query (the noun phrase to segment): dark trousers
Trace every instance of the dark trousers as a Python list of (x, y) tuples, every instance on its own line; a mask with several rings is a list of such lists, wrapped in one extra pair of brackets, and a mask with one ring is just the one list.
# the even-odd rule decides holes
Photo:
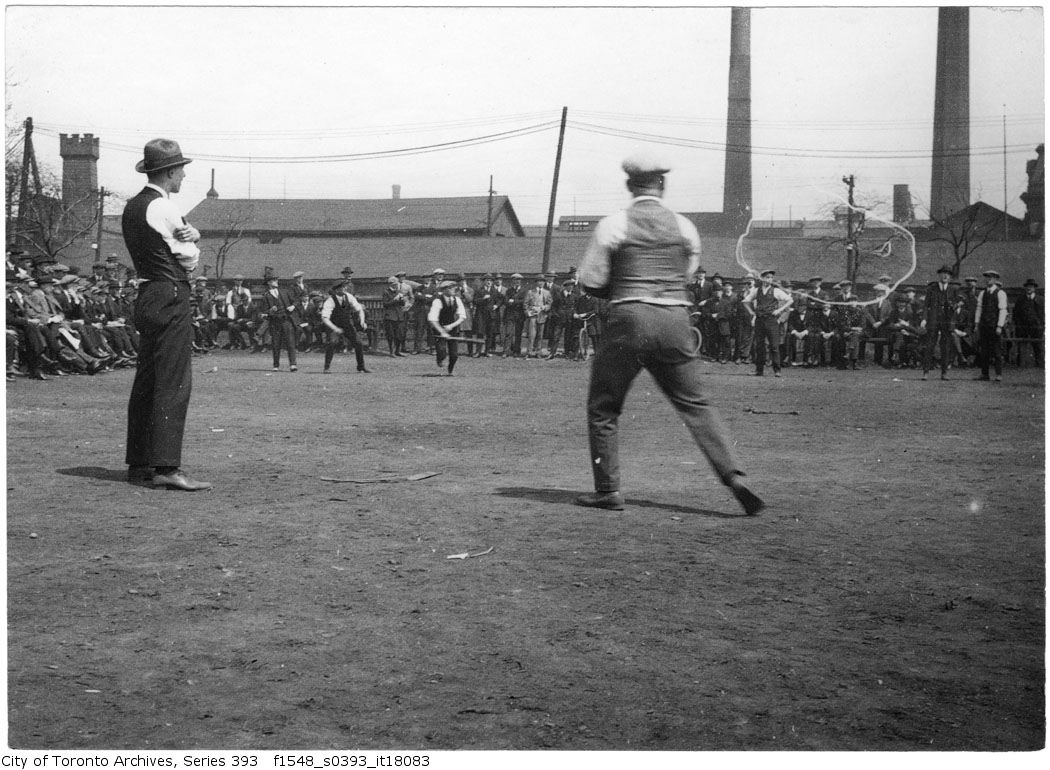
[(989, 377), (990, 367), (994, 367), (996, 376), (1002, 376), (1002, 341), (994, 326), (979, 326), (979, 346), (982, 376)]
[(333, 333), (325, 347), (324, 369), (327, 371), (330, 367), (336, 351), (345, 339), (346, 343), (353, 348), (356, 360), (357, 370), (361, 371), (365, 369), (365, 364), (363, 352), (363, 346), (359, 340), (357, 334), (353, 329), (349, 331), (344, 331), (344, 336), (342, 339)]
[(599, 492), (619, 491), (621, 482), (618, 443), (618, 421), (631, 384), (643, 368), (647, 370), (678, 412), (697, 444), (724, 483), (740, 468), (727, 440), (724, 425), (716, 410), (709, 405), (701, 386), (703, 367), (696, 350), (696, 337), (691, 327), (687, 308), (649, 305), (642, 303), (627, 303), (611, 307), (608, 327), (603, 332), (592, 367), (587, 406), (588, 431), (595, 490)]
[(448, 362), (447, 372), (451, 374), (458, 359), (458, 342), (447, 340), (439, 335), (435, 335), (436, 355), (437, 365), (442, 365), (447, 356)]
[(767, 317), (760, 316), (755, 319), (754, 331), (755, 359), (756, 373), (762, 374), (765, 367), (767, 347), (771, 358), (772, 366), (775, 372), (779, 372), (781, 368), (780, 349), (780, 331), (779, 324), (776, 318), (771, 316)]
[(934, 350), (939, 346), (940, 358), (940, 366), (942, 375), (946, 374), (952, 357), (952, 339), (953, 335), (951, 325), (949, 324), (940, 327), (936, 326), (927, 328), (924, 350), (923, 369), (924, 373), (932, 369)]
[(189, 300), (189, 284), (150, 280), (141, 286), (135, 305), (135, 323), (140, 335), (139, 359), (128, 405), (128, 425), (125, 463), (132, 466), (176, 467), (180, 465), (185, 422), (191, 393), (193, 328)]
[(274, 368), (279, 367), (281, 349), (284, 348), (287, 352), (288, 359), (291, 366), (297, 366), (297, 330), (291, 319), (287, 317), (274, 317), (269, 320), (269, 326), (271, 337), (273, 360)]
[(1022, 360), (1022, 354), (1024, 346), (1030, 345), (1035, 366), (1042, 367), (1043, 363), (1042, 338), (1042, 331), (1041, 327), (1015, 326), (1015, 336), (1019, 338), (1029, 338), (1037, 341), (1027, 343), (1017, 342), (1018, 365)]
[(387, 339), (388, 349), (391, 354), (401, 353), (404, 352), (404, 348), (406, 333), (406, 321), (395, 319), (384, 319), (384, 333)]

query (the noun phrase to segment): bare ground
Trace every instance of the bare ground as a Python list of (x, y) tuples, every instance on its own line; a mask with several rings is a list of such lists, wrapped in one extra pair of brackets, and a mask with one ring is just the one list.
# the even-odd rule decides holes
[[(571, 498), (590, 487), (583, 410), (587, 366), (564, 361), (462, 360), (456, 378), (439, 377), (432, 358), (369, 358), (374, 375), (357, 375), (347, 357), (324, 377), (317, 354), (304, 355), (298, 374), (270, 372), (269, 356), (223, 353), (197, 358), (184, 467), (217, 485), (211, 494), (158, 491), (123, 484), (124, 410), (133, 372), (7, 384), (9, 744), (16, 748), (114, 749), (281, 748), (768, 750), (1036, 750), (1045, 745), (1044, 381), (1041, 370), (1008, 370), (1004, 384), (971, 382), (968, 370), (948, 382), (920, 382), (917, 372), (789, 370), (783, 379), (746, 377), (746, 367), (708, 366), (710, 391), (769, 510), (759, 518), (742, 517), (647, 374), (638, 379), (623, 418), (626, 512), (575, 508)], [(319, 478), (399, 478), (438, 471), (427, 480), (361, 484), (325, 482)]]

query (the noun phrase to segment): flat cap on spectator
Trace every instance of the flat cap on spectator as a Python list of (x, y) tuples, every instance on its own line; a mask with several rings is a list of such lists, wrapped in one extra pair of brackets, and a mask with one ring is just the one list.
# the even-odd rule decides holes
[(69, 272), (69, 267), (61, 263), (55, 262), (51, 267), (52, 272)]
[(407, 272), (405, 271), (400, 271), (395, 274), (396, 277), (400, 278), (407, 277)]
[(848, 280), (849, 279), (845, 279), (841, 281), (840, 281), (838, 285), (840, 287), (852, 286), (853, 285), (852, 281)]
[(516, 279), (520, 280), (524, 278), (525, 277), (521, 274), (519, 273), (515, 273), (511, 275), (511, 279)]
[(208, 280), (209, 279), (205, 276), (199, 276), (195, 278), (195, 282), (205, 282), (205, 284)]
[(436, 276), (443, 275), (447, 272), (445, 270), (441, 268), (437, 268), (432, 271), (432, 275)]
[(808, 279), (811, 284), (812, 282), (821, 283), (823, 280), (821, 276), (815, 276)]
[(233, 277), (234, 282), (235, 281), (239, 281), (237, 280), (243, 281), (245, 276), (238, 274)]
[(670, 166), (660, 158), (643, 151), (632, 154), (623, 161), (622, 168), (630, 179), (645, 181), (660, 177), (667, 173), (671, 170)]
[(892, 281), (892, 280), (891, 276), (887, 275), (883, 274), (885, 275), (879, 276), (878, 281), (882, 283), (888, 283)]
[(387, 280), (388, 285), (389, 284), (398, 284), (400, 283), (399, 279), (395, 276), (390, 276)]
[(498, 272), (496, 272), (493, 276), (493, 278), (498, 279), (502, 279), (503, 277), (502, 273)]
[(439, 289), (443, 289), (455, 287), (457, 285), (455, 281), (447, 280), (439, 282), (438, 286)]
[(996, 271), (991, 269), (983, 272), (982, 275), (984, 277), (988, 277), (993, 278), (997, 280), (1001, 278), (1000, 274)]
[(772, 276), (776, 274), (776, 271), (772, 269), (765, 269), (760, 274), (761, 277)]
[(78, 280), (77, 276), (72, 274), (68, 274), (58, 279), (57, 282), (62, 285), (69, 285), (77, 282)]
[(483, 280), (491, 280), (493, 277), (491, 273), (485, 273), (482, 277)]
[(320, 297), (324, 295), (319, 291), (315, 290), (311, 290), (308, 296), (312, 298), (315, 297)]
[(971, 282), (976, 283), (978, 279), (976, 277), (972, 276), (968, 276), (963, 279), (966, 282)]
[(305, 272), (301, 271), (295, 271), (292, 275), (293, 280), (294, 278), (303, 277)]
[(906, 293), (916, 293), (916, 291), (915, 287), (911, 286), (905, 286), (907, 287), (902, 287), (901, 290), (902, 291)]

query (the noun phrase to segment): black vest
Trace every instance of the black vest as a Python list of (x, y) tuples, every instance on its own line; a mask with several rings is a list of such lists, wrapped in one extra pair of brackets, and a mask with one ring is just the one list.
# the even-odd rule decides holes
[(999, 312), (998, 289), (994, 291), (986, 290), (983, 293), (979, 325), (983, 327), (996, 327), (998, 323)]
[(352, 309), (348, 300), (345, 295), (332, 296), (335, 304), (330, 319), (331, 323), (344, 330), (349, 330), (355, 328), (355, 318), (356, 314)]
[(133, 262), (138, 277), (154, 281), (188, 282), (188, 276), (160, 234), (147, 223), (146, 212), (149, 205), (158, 198), (162, 197), (160, 191), (147, 187), (126, 203), (122, 218), (122, 229), (125, 243)]
[(456, 303), (455, 298), (447, 298), (443, 296), (440, 299), (442, 306), (439, 312), (438, 319), (439, 323), (443, 326), (453, 323), (456, 318)]
[(778, 301), (774, 293), (774, 289), (770, 287), (767, 295), (760, 286), (754, 302), (755, 306), (756, 315), (760, 317), (769, 317), (773, 315), (773, 312), (780, 303)]

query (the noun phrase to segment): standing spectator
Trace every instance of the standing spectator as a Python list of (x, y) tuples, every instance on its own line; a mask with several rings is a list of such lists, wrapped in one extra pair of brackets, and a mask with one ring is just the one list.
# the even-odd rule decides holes
[(519, 273), (514, 273), (511, 277), (512, 284), (507, 287), (503, 309), (502, 334), (503, 342), (502, 357), (521, 356), (521, 340), (525, 322), (525, 313), (524, 306), (526, 291), (523, 285), (523, 276)]
[(303, 297), (309, 297), (309, 290), (304, 281), (304, 275), (303, 271), (295, 271), (292, 275), (293, 282), (289, 289), (290, 294), (295, 301), (299, 303)]
[(438, 368), (442, 367), (447, 356), (448, 361), (447, 370), (449, 376), (453, 376), (453, 371), (458, 358), (458, 341), (448, 339), (465, 318), (466, 312), (462, 302), (456, 294), (456, 283), (452, 281), (444, 281), (439, 284), (439, 294), (433, 301), (428, 316), (429, 322), (435, 331), (436, 360)]
[(995, 367), (995, 381), (1002, 381), (1002, 337), (1008, 314), (1008, 304), (1006, 294), (1000, 287), (1000, 274), (994, 270), (987, 270), (982, 275), (987, 279), (986, 288), (978, 294), (975, 315), (975, 324), (978, 330), (979, 352), (981, 364), (981, 376), (976, 379), (985, 381), (989, 380), (990, 368)]
[(720, 281), (721, 285), (720, 296), (712, 308), (711, 318), (718, 333), (718, 338), (714, 353), (716, 360), (721, 364), (727, 363), (733, 359), (734, 355), (733, 349), (734, 317), (736, 310), (736, 297), (734, 296), (732, 283), (727, 281)]
[[(506, 351), (506, 339), (503, 332), (504, 324), (506, 313), (506, 302), (508, 287), (504, 282), (503, 274), (497, 271), (493, 277), (493, 289), (499, 297), (494, 297), (495, 301), (495, 313), (493, 321), (495, 336), (499, 338), (499, 344), (502, 351)], [(489, 352), (495, 353), (494, 346)]]
[(820, 310), (821, 306), (830, 301), (830, 296), (822, 287), (822, 276), (814, 276), (809, 279), (808, 284), (805, 301), (809, 309), (815, 312)]
[(145, 145), (143, 160), (136, 165), (136, 171), (147, 174), (148, 185), (127, 203), (122, 215), (122, 235), (141, 283), (135, 307), (135, 324), (140, 334), (140, 357), (129, 400), (126, 457), (129, 482), (192, 491), (211, 489), (211, 483), (190, 479), (180, 468), (183, 437), (192, 384), (192, 349), (193, 335), (189, 296), (189, 277), (199, 262), (199, 232), (187, 223), (169, 197), (179, 192), (189, 159), (184, 158), (177, 142), (156, 138)]
[(755, 353), (755, 376), (763, 376), (768, 348), (775, 377), (780, 377), (781, 369), (779, 327), (779, 316), (790, 308), (792, 303), (791, 297), (781, 289), (773, 285), (775, 270), (767, 269), (760, 274), (761, 285), (749, 293), (744, 300), (754, 315)]
[[(890, 367), (892, 363), (889, 356), (886, 356), (886, 351), (889, 347), (887, 342), (889, 333), (886, 325), (893, 308), (893, 303), (890, 293), (891, 276), (883, 274), (873, 288), (877, 301), (869, 306), (869, 311), (871, 335), (875, 339), (873, 363), (879, 366)], [(861, 358), (863, 358), (864, 343), (862, 341), (861, 352)]]
[(542, 345), (544, 328), (552, 305), (552, 298), (550, 292), (546, 289), (544, 275), (539, 275), (535, 277), (534, 287), (526, 293), (524, 303), (524, 311), (527, 334), (527, 343), (525, 358), (534, 357), (540, 357)]
[(226, 295), (224, 303), (226, 308), (226, 315), (228, 322), (229, 341), (226, 347), (234, 349), (247, 350), (250, 346), (250, 334), (252, 299), (251, 291), (243, 285), (244, 277), (236, 274), (233, 279), (233, 286)]
[(473, 305), (475, 334), (481, 340), (480, 347), (480, 354), (487, 357), (491, 356), (495, 346), (498, 318), (498, 303), (502, 300), (502, 296), (495, 290), (492, 275), (487, 273), (483, 276), (481, 286), (474, 296)]
[(574, 279), (568, 278), (552, 294), (552, 304), (550, 314), (548, 318), (549, 340), (547, 359), (553, 359), (558, 353), (559, 340), (564, 337), (565, 356), (569, 357), (572, 352), (569, 348), (575, 348), (575, 341), (572, 337), (572, 318), (574, 302), (574, 291), (576, 284)]
[[(464, 308), (465, 316), (463, 323), (459, 326), (460, 336), (472, 339), (475, 335), (474, 315), (473, 310), (475, 291), (468, 281), (466, 274), (460, 273), (457, 288), (458, 295)], [(475, 358), (475, 344), (467, 341), (466, 346), (468, 357)], [(481, 347), (479, 343), (478, 348), (479, 355)]]
[(266, 277), (267, 289), (261, 297), (260, 308), (267, 318), (271, 339), (274, 371), (280, 371), (280, 356), (282, 348), (286, 349), (291, 371), (297, 372), (297, 335), (299, 319), (296, 304), (289, 289), (279, 288), (279, 279), (274, 273)]
[(970, 366), (973, 358), (976, 354), (975, 342), (973, 337), (974, 319), (974, 314), (967, 310), (965, 298), (960, 294), (956, 299), (956, 304), (952, 316), (952, 356), (953, 362), (960, 367)]
[(360, 334), (368, 330), (364, 307), (349, 291), (349, 284), (346, 280), (335, 283), (329, 290), (329, 297), (325, 299), (320, 311), (320, 317), (330, 333), (324, 349), (324, 374), (330, 373), (330, 367), (337, 348), (344, 342), (354, 350), (358, 373), (370, 373), (365, 364)]
[(754, 342), (754, 314), (749, 305), (745, 302), (745, 298), (756, 289), (756, 280), (751, 276), (746, 276), (743, 287), (737, 295), (736, 322), (736, 340), (735, 345), (739, 363), (748, 364), (752, 362)]
[(941, 374), (940, 378), (946, 381), (953, 347), (953, 317), (958, 291), (956, 286), (951, 283), (953, 272), (949, 266), (943, 264), (937, 271), (938, 281), (929, 283), (925, 294), (924, 315), (920, 328), (925, 330), (925, 341), (923, 361), (923, 380), (928, 379), (928, 372), (932, 367), (934, 351), (939, 345)]
[(395, 276), (390, 276), (387, 280), (387, 284), (382, 296), (384, 333), (387, 339), (388, 351), (391, 357), (403, 357), (407, 355), (403, 350), (406, 332), (406, 302), (408, 298), (402, 289), (400, 280)]
[[(1015, 337), (1029, 339), (1033, 355), (1034, 362), (1037, 367), (1043, 367), (1043, 353), (1042, 344), (1044, 325), (1045, 321), (1043, 300), (1037, 297), (1038, 283), (1030, 277), (1023, 285), (1025, 292), (1014, 305), (1013, 318)], [(1021, 346), (1027, 343), (1018, 343), (1018, 359), (1020, 362)]]
[(414, 292), (414, 306), (416, 310), (415, 319), (414, 353), (433, 353), (433, 335), (428, 318), (430, 309), (435, 298), (439, 293), (437, 276), (445, 274), (443, 270), (436, 271), (418, 288)]

